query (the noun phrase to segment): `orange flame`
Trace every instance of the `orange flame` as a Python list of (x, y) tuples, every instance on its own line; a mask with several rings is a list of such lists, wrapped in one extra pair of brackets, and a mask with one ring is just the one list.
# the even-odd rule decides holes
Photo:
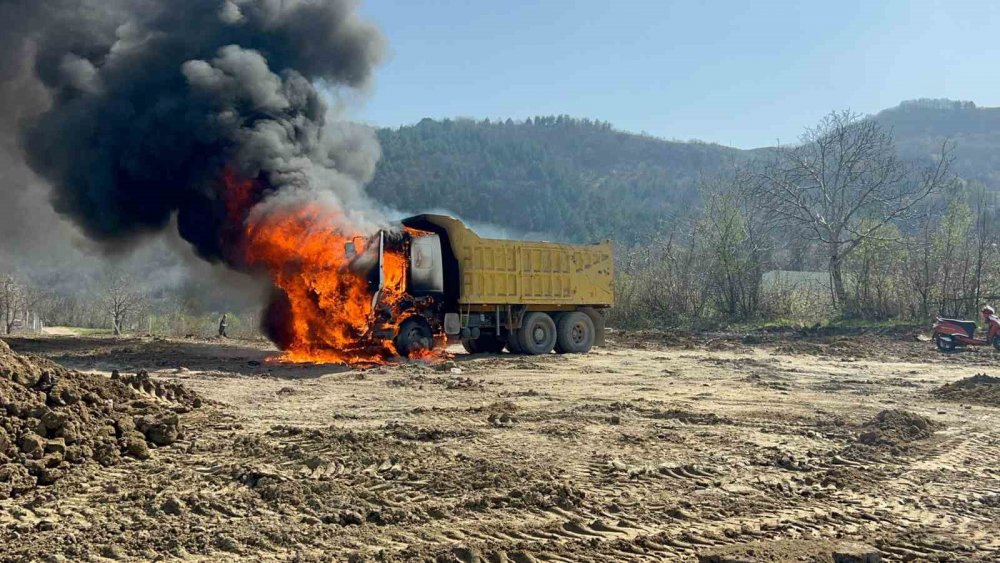
[[(406, 293), (408, 239), (402, 238), (395, 244), (385, 245), (381, 263), (383, 282), (376, 302), (378, 271), (368, 272), (350, 267), (353, 259), (364, 251), (362, 239), (340, 210), (316, 201), (307, 202), (248, 213), (245, 206), (253, 193), (254, 182), (244, 182), (229, 172), (225, 174), (227, 214), (231, 217), (245, 215), (241, 245), (248, 266), (266, 270), (280, 292), (277, 318), (279, 338), (273, 338), (283, 351), (279, 361), (322, 363), (345, 363), (356, 365), (382, 364), (399, 355), (391, 337), (412, 312), (412, 301)], [(420, 351), (412, 358), (427, 361), (441, 356), (438, 351)], [(348, 242), (354, 242), (355, 255), (348, 255)]]
[(347, 269), (349, 260), (345, 246), (350, 238), (332, 227), (338, 223), (335, 213), (313, 202), (294, 208), (280, 209), (249, 220), (246, 229), (246, 252), (249, 265), (265, 267), (278, 288), (284, 292), (288, 302), (287, 326), (281, 327), (287, 336), (283, 358), (288, 361), (357, 363), (393, 354), (393, 349), (376, 350), (374, 354), (356, 346), (370, 331), (373, 317), (371, 293), (366, 279)]

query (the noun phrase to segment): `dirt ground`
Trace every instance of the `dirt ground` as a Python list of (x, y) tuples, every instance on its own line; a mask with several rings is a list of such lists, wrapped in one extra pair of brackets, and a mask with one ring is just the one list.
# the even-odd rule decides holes
[(608, 346), (585, 356), (456, 356), (438, 365), (402, 364), (358, 371), (336, 366), (273, 365), (264, 346), (237, 342), (57, 336), (8, 339), (13, 351), (40, 355), (81, 371), (130, 374), (144, 368), (154, 380), (180, 383), (199, 394), (204, 404), (180, 415), (181, 439), (153, 450), (147, 460), (125, 458), (115, 467), (84, 463), (55, 483), (0, 502), (0, 560), (188, 559), (514, 561), (833, 561), (915, 560), (997, 561), (1000, 551), (1000, 405), (975, 394), (994, 380), (986, 377), (940, 391), (941, 386), (992, 370), (1000, 355), (984, 348), (943, 355), (909, 335), (745, 338), (612, 333)]

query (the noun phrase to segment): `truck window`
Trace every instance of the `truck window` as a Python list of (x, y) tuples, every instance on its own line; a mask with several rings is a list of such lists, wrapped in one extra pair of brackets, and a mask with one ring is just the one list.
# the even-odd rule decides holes
[(410, 252), (410, 290), (415, 293), (443, 292), (443, 267), (440, 240), (438, 234), (429, 234), (416, 237), (411, 241)]

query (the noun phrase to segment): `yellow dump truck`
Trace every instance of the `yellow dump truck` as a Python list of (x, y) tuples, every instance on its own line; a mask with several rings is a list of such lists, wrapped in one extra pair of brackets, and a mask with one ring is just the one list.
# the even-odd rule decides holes
[[(469, 353), (508, 351), (522, 354), (587, 353), (594, 344), (603, 344), (605, 310), (613, 305), (613, 256), (610, 242), (588, 245), (482, 238), (460, 221), (450, 216), (426, 214), (403, 219), (405, 230), (401, 236), (408, 256), (406, 321), (400, 324), (394, 336), (397, 350), (404, 355), (427, 344), (434, 334), (447, 334), (449, 338), (460, 339)], [(384, 236), (381, 245), (391, 244)]]

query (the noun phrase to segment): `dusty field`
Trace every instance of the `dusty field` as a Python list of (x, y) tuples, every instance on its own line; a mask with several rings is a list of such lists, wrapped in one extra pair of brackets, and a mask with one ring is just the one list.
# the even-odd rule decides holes
[(42, 355), (79, 370), (129, 373), (145, 368), (155, 380), (178, 382), (200, 394), (206, 404), (179, 416), (183, 434), (173, 445), (152, 449), (150, 460), (124, 459), (114, 468), (84, 463), (55, 483), (0, 502), (0, 560), (157, 559), (433, 560), (488, 561), (833, 560), (833, 552), (878, 552), (885, 560), (1000, 560), (1000, 405), (973, 385), (934, 392), (947, 383), (992, 370), (1000, 355), (981, 349), (944, 356), (912, 338), (756, 339), (680, 339), (615, 334), (609, 347), (581, 357), (463, 356), (438, 366), (398, 365), (361, 371), (328, 366), (278, 366), (262, 363), (266, 349), (235, 343), (46, 336), (8, 340), (14, 351)]

